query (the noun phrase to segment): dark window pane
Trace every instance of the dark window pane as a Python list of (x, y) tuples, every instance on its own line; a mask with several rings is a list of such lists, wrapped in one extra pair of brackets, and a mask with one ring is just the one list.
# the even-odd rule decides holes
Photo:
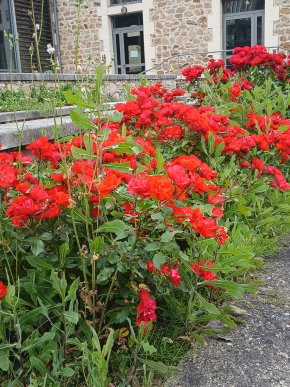
[(113, 5), (120, 5), (134, 3), (140, 3), (143, 1), (141, 0), (111, 0), (110, 4)]
[(123, 28), (130, 27), (136, 25), (143, 25), (143, 17), (142, 13), (136, 13), (138, 14), (133, 14), (115, 17), (113, 20), (113, 24), (114, 28)]
[(124, 39), (125, 59), (125, 63), (131, 65), (138, 65), (142, 63), (142, 59), (141, 55), (143, 38), (141, 42), (141, 32), (139, 31), (135, 31), (137, 32), (132, 32), (124, 33)]
[(226, 32), (226, 49), (231, 50), (236, 47), (251, 46), (251, 18), (242, 18), (236, 19), (226, 20), (225, 24)]
[(256, 42), (257, 44), (262, 45), (263, 43), (263, 37), (262, 33), (263, 29), (263, 20), (262, 16), (258, 16), (257, 19), (257, 42)]
[(230, 13), (246, 12), (265, 9), (265, 0), (224, 0), (223, 5), (223, 13), (227, 14)]
[(120, 46), (120, 35), (118, 34), (116, 34), (116, 56), (117, 64), (120, 65), (121, 65), (121, 61)]
[(126, 74), (138, 74), (142, 72), (143, 71), (145, 71), (145, 66), (136, 66), (132, 67), (126, 67)]

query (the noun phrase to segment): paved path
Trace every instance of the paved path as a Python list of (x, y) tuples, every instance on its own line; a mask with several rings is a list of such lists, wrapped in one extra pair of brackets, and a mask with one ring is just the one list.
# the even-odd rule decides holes
[(181, 373), (167, 384), (171, 387), (290, 387), (290, 242), (288, 247), (281, 252), (274, 255), (266, 260), (268, 266), (259, 276), (264, 282), (256, 294), (247, 296), (246, 300), (238, 305), (247, 310), (247, 315), (242, 317), (247, 321), (228, 334), (222, 336), (232, 341), (222, 341), (215, 339), (207, 339), (208, 346), (201, 349), (200, 353), (185, 361), (181, 368)]

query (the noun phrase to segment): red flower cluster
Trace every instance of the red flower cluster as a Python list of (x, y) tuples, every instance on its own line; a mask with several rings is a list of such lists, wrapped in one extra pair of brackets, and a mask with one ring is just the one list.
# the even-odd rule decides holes
[[(204, 267), (212, 267), (213, 265), (212, 261), (206, 260), (205, 265), (201, 262), (192, 264), (191, 267), (193, 271), (197, 274), (197, 276), (201, 278), (205, 281), (213, 281), (217, 279), (217, 275), (212, 272), (211, 270), (204, 269)], [(214, 287), (211, 285), (206, 285), (212, 287)]]
[(158, 270), (155, 266), (151, 261), (147, 261), (147, 268), (150, 273), (156, 272), (159, 275), (163, 275), (169, 278), (170, 281), (177, 289), (182, 279), (179, 273), (179, 271), (177, 267), (179, 264), (170, 267), (166, 264), (162, 264), (161, 270)]
[(150, 294), (148, 290), (144, 289), (143, 289), (138, 292), (138, 297), (139, 295), (140, 302), (137, 308), (137, 314), (136, 323), (139, 328), (142, 322), (145, 326), (149, 323), (151, 323), (150, 328), (151, 329), (153, 329), (153, 321), (156, 321), (157, 317), (156, 316), (156, 301), (150, 298)]
[(197, 233), (204, 237), (211, 238), (216, 238), (216, 239), (220, 245), (224, 245), (228, 237), (227, 233), (223, 227), (219, 227), (215, 220), (212, 218), (206, 218), (202, 213), (199, 208), (192, 208), (187, 206), (180, 208), (172, 205), (174, 219), (179, 223), (188, 222)]
[(227, 82), (230, 77), (235, 73), (230, 70), (225, 68), (225, 62), (219, 58), (219, 60), (209, 59), (208, 65), (204, 67), (199, 65), (196, 65), (192, 67), (187, 68), (182, 71), (182, 75), (184, 76), (186, 81), (193, 82), (203, 77), (204, 71), (208, 71), (212, 78), (215, 83), (222, 82)]
[(236, 70), (241, 71), (247, 70), (250, 67), (254, 67), (259, 66), (264, 68), (268, 68), (274, 71), (277, 77), (281, 79), (285, 79), (287, 75), (286, 69), (289, 65), (286, 55), (283, 53), (269, 53), (265, 47), (260, 45), (256, 45), (252, 47), (246, 46), (242, 47), (238, 47), (233, 50), (233, 54), (230, 59), (230, 62)]

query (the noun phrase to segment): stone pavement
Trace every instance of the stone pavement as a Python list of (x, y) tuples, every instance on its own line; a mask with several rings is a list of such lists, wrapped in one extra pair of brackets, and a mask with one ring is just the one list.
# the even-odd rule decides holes
[(244, 301), (239, 302), (238, 306), (247, 311), (246, 315), (242, 317), (246, 322), (230, 332), (222, 335), (227, 340), (207, 339), (207, 346), (200, 349), (198, 354), (194, 354), (182, 364), (180, 374), (171, 379), (167, 385), (169, 387), (290, 387), (290, 244), (288, 240), (288, 248), (266, 259), (266, 269), (258, 274), (258, 278), (262, 280), (263, 284), (258, 290), (256, 294), (248, 295)]

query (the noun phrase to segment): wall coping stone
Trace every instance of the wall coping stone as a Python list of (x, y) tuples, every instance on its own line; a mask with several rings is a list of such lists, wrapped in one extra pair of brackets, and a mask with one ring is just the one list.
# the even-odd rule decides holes
[[(76, 74), (58, 74), (57, 77), (51, 73), (42, 73), (44, 74), (36, 73), (0, 73), (0, 82), (9, 82), (11, 79), (13, 82), (20, 81), (62, 81), (70, 81), (75, 82), (78, 80), (82, 80), (87, 78), (81, 75), (77, 76)], [(130, 75), (126, 74), (116, 74), (112, 75), (105, 75), (103, 80), (110, 81), (129, 81), (131, 80), (138, 81), (142, 75), (142, 79), (155, 80), (175, 80), (180, 78), (180, 74), (165, 74), (155, 75), (145, 74), (141, 75), (135, 74)], [(93, 78), (96, 76), (90, 73), (89, 78)]]
[[(26, 121), (39, 119), (53, 117), (68, 116), (70, 113), (70, 111), (76, 108), (76, 105), (70, 105), (72, 106), (57, 107), (54, 111), (50, 110), (45, 111), (41, 110), (29, 110), (25, 111), (7, 112), (0, 112), (0, 127), (1, 129), (1, 124), (11, 122)], [(107, 111), (111, 112), (115, 109), (115, 105), (120, 102), (108, 102), (103, 104), (102, 109), (103, 111)], [(120, 101), (123, 102), (125, 101)]]
[(29, 122), (8, 123), (0, 125), (0, 142), (2, 145), (1, 150), (6, 150), (18, 147), (21, 137), (21, 144), (22, 146), (26, 145), (30, 143), (41, 136), (45, 135), (50, 139), (54, 139), (52, 128), (55, 124), (58, 131), (59, 137), (70, 135), (76, 133), (78, 129), (74, 123), (73, 124), (69, 116), (61, 117), (57, 117), (56, 119), (50, 118), (28, 121)]

